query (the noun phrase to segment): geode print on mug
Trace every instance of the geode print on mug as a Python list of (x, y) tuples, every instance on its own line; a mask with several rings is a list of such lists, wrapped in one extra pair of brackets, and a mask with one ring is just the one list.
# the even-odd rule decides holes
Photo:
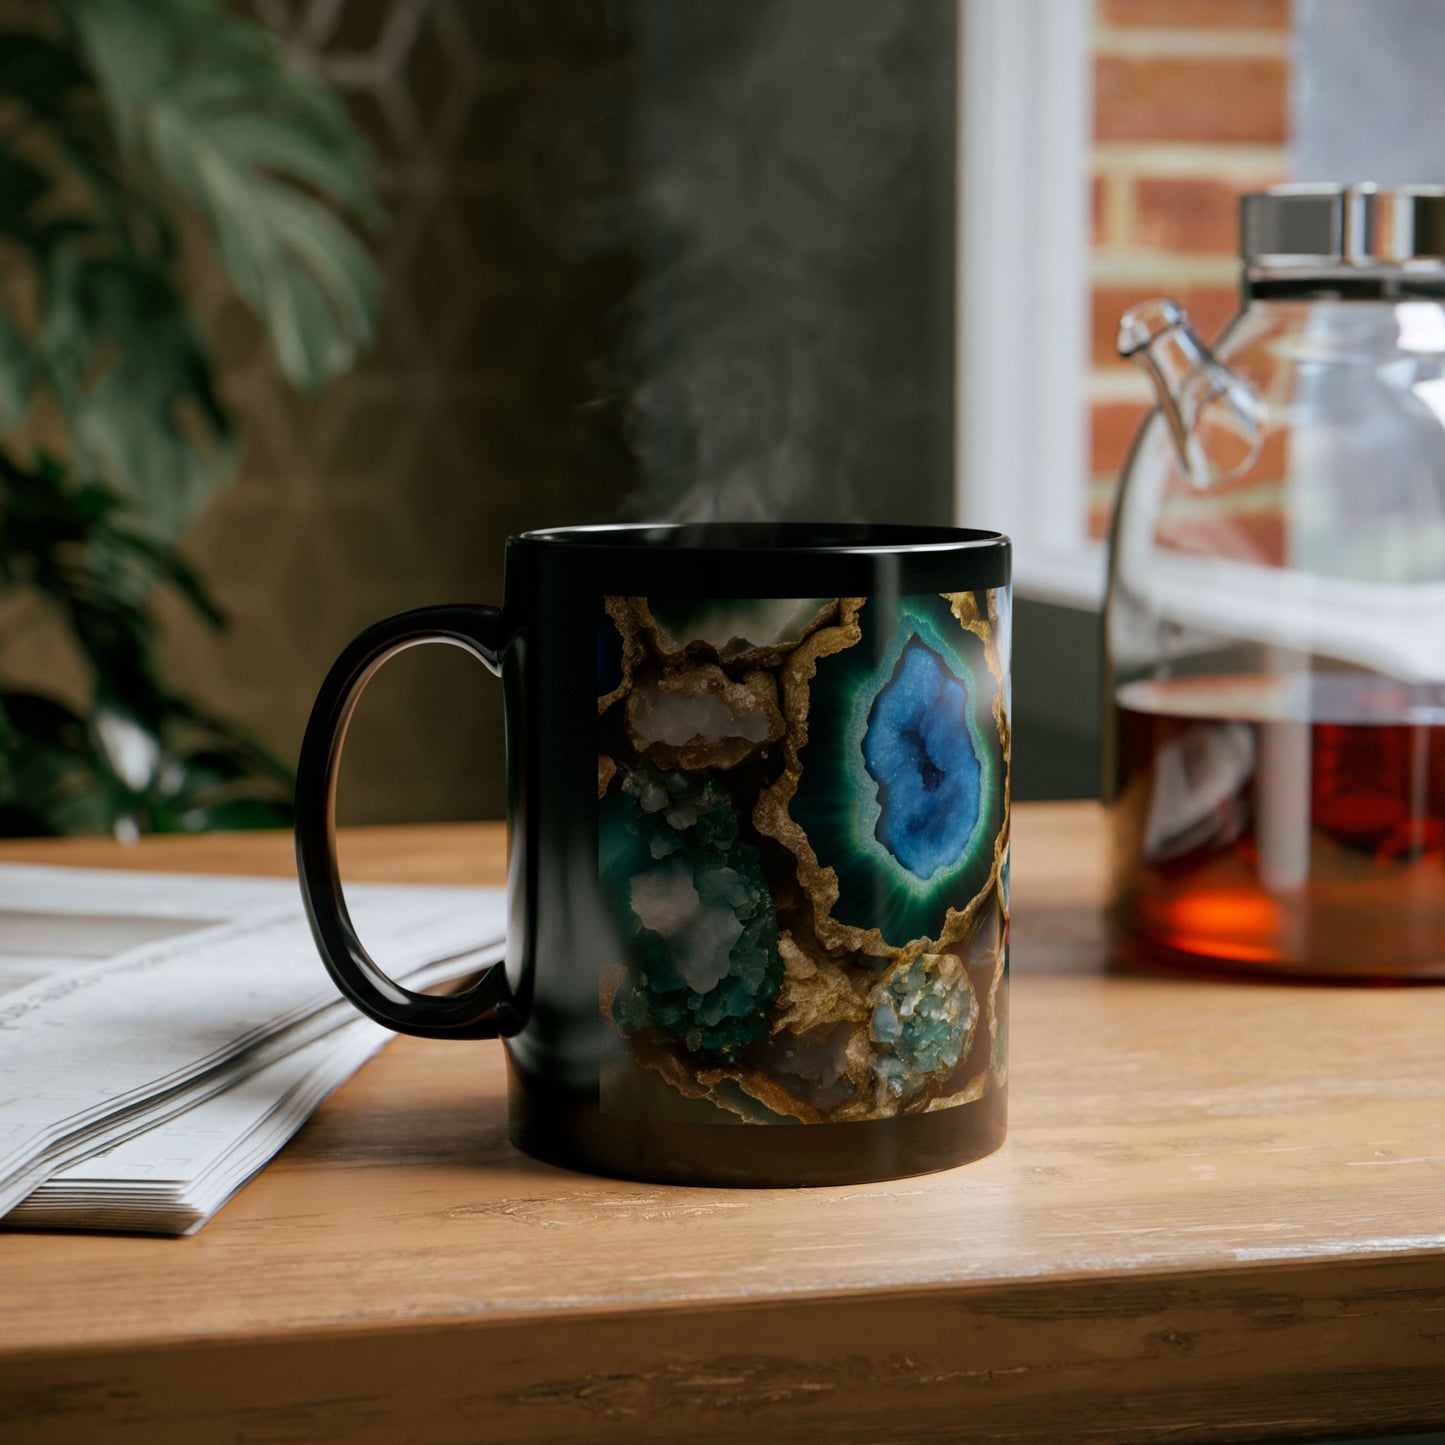
[[(337, 986), (370, 1018), (428, 1038), (504, 1040), (509, 1139), (536, 1159), (602, 1174), (688, 1185), (792, 1187), (902, 1178), (980, 1159), (1004, 1140), (1007, 1108), (1010, 541), (996, 532), (884, 524), (633, 524), (548, 530), (508, 539), (504, 606), (457, 604), (412, 610), (367, 627), (339, 656), (320, 687), (298, 762), (297, 863), (316, 945)], [(460, 645), (500, 678), (506, 715), (509, 919), (506, 957), (457, 994), (418, 994), (399, 985), (369, 956), (348, 915), (336, 863), (333, 803), (346, 724), (367, 681), (387, 659), (424, 642)]]
[(931, 1113), (1002, 1091), (1007, 1072), (1009, 593), (1005, 588), (908, 596), (738, 600), (606, 596), (598, 623), (598, 873), (619, 951), (600, 971), (600, 1013), (625, 1046), (603, 1068), (598, 1101), (602, 1113), (719, 1124), (844, 1122)]

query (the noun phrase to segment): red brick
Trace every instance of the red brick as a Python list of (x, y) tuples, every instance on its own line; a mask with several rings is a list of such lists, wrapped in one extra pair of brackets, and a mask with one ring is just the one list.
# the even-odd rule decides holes
[(1285, 533), (1283, 517), (1280, 512), (1231, 512), (1222, 509), (1217, 515), (1195, 514), (1185, 518), (1162, 517), (1156, 527), (1155, 540), (1157, 545), (1193, 554), (1223, 557), (1265, 565), (1282, 565), (1285, 555)]
[(1167, 56), (1102, 55), (1095, 58), (1095, 138), (1099, 140), (1167, 140), (1281, 143), (1287, 138), (1287, 62), (1277, 57)]
[(1091, 497), (1087, 519), (1087, 535), (1092, 540), (1100, 541), (1108, 539), (1113, 513), (1113, 497), (1111, 493), (1109, 498)]
[(1117, 356), (1115, 345), (1120, 317), (1130, 307), (1140, 301), (1162, 294), (1172, 295), (1186, 310), (1196, 331), (1206, 340), (1212, 339), (1239, 307), (1238, 293), (1231, 287), (1219, 286), (1170, 287), (1166, 282), (1145, 286), (1095, 285), (1092, 296), (1091, 353), (1092, 364), (1097, 367), (1129, 365)]
[(1100, 0), (1099, 19), (1106, 24), (1128, 27), (1211, 29), (1229, 28), (1286, 31), (1290, 28), (1290, 0)]
[(1260, 185), (1245, 186), (1224, 181), (1194, 177), (1172, 178), (1141, 178), (1137, 181), (1134, 232), (1131, 240), (1139, 244), (1173, 251), (1232, 255), (1238, 251), (1238, 199), (1245, 190), (1258, 189)]
[(1274, 424), (1268, 428), (1259, 454), (1251, 469), (1251, 475), (1262, 485), (1282, 483), (1288, 478), (1290, 468), (1292, 435), (1289, 425)]
[(1246, 472), (1239, 477), (1218, 485), (1217, 490), (1222, 493), (1236, 494), (1277, 489), (1288, 475), (1290, 452), (1290, 428), (1282, 425), (1272, 425), (1266, 429), (1259, 452)]
[(1103, 402), (1092, 405), (1090, 417), (1090, 472), (1095, 476), (1118, 477), (1141, 422), (1150, 409), (1147, 404), (1135, 402)]

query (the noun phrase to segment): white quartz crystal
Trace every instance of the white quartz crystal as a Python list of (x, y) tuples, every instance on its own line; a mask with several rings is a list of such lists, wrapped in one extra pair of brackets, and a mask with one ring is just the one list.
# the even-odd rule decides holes
[[(710, 892), (720, 894), (718, 903), (706, 904), (697, 891), (692, 870), (681, 859), (669, 859), (635, 876), (630, 883), (630, 908), (643, 927), (665, 939), (668, 959), (689, 987), (702, 994), (712, 990), (729, 972), (731, 948), (742, 935), (742, 925), (733, 910), (730, 895), (745, 892), (741, 879), (729, 870), (715, 870), (704, 876)], [(729, 875), (736, 879), (736, 888), (730, 886)]]
[(697, 740), (713, 742), (739, 737), (751, 742), (762, 742), (769, 734), (770, 720), (761, 708), (736, 714), (722, 698), (710, 693), (685, 694), (650, 690), (640, 696), (628, 719), (640, 738), (649, 743), (659, 742), (675, 747)]

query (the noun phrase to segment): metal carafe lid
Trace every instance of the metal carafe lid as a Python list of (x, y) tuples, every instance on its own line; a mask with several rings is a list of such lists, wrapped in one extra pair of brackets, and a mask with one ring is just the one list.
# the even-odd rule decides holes
[(1415, 262), (1436, 266), (1445, 263), (1445, 188), (1434, 186), (1381, 187), (1368, 183), (1342, 185), (1286, 185), (1243, 196), (1241, 202), (1241, 255), (1246, 267), (1306, 271), (1405, 266)]

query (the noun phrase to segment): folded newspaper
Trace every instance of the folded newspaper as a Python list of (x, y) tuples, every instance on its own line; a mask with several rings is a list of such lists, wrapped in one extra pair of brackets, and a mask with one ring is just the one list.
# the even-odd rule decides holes
[[(342, 1001), (317, 958), (294, 881), (0, 865), (0, 1227), (127, 1230), (172, 1234), (193, 1233), (272, 1156), (328, 1094), (392, 1036)], [(371, 953), (394, 977), (420, 990), (466, 977), (503, 954), (505, 910), (503, 889), (366, 885), (347, 889), (350, 912)]]

